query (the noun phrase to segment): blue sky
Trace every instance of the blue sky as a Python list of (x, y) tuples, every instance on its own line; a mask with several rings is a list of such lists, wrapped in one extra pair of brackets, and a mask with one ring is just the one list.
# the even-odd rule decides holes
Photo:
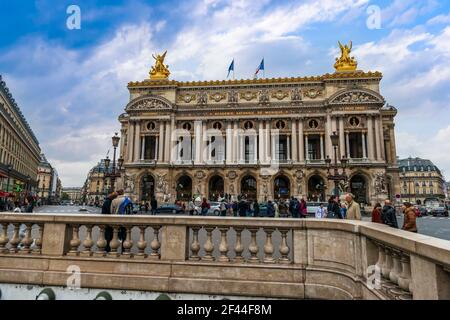
[[(58, 170), (65, 186), (81, 186), (89, 169), (105, 155), (110, 145), (110, 137), (120, 128), (117, 119), (128, 99), (127, 82), (146, 79), (152, 62), (152, 53), (168, 50), (167, 62), (170, 67), (172, 79), (181, 80), (224, 79), (231, 59), (235, 58), (236, 78), (250, 78), (261, 60), (265, 56), (266, 77), (318, 75), (333, 71), (334, 57), (338, 55), (337, 41), (353, 41), (355, 55), (362, 70), (383, 71), (382, 93), (388, 102), (399, 109), (396, 121), (397, 146), (399, 157), (416, 156), (431, 158), (450, 178), (450, 47), (450, 2), (433, 0), (393, 0), (389, 1), (351, 0), (256, 1), (236, 0), (173, 1), (113, 0), (20, 0), (22, 1), (0, 1), (0, 71), (38, 138), (43, 151)], [(81, 30), (70, 30), (66, 27), (67, 7), (74, 4), (81, 8)], [(371, 18), (368, 8), (380, 8), (381, 28), (369, 28), (367, 22)]]

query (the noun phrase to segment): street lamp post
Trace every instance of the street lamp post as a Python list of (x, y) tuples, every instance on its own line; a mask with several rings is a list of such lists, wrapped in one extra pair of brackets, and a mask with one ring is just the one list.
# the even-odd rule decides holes
[[(116, 164), (116, 151), (119, 144), (120, 138), (116, 132), (115, 134), (112, 138), (112, 142), (114, 149), (113, 158), (112, 169), (111, 173), (108, 173), (108, 169), (110, 164), (110, 159), (107, 157), (105, 160), (105, 164), (106, 168), (105, 177), (109, 177), (110, 179), (110, 187), (111, 191), (114, 191), (116, 178), (119, 178), (121, 175), (121, 171), (124, 159), (120, 157), (117, 161), (117, 167)], [(117, 168), (118, 170), (115, 169)]]
[(342, 169), (342, 173), (339, 173), (339, 169), (337, 161), (337, 149), (339, 145), (339, 136), (336, 132), (332, 132), (334, 133), (330, 136), (333, 148), (334, 148), (334, 154), (333, 175), (330, 171), (331, 165), (331, 160), (328, 154), (325, 161), (327, 165), (327, 171), (328, 175), (327, 176), (328, 180), (334, 181), (335, 186), (334, 191), (335, 196), (339, 198), (339, 182), (342, 181), (346, 182), (347, 180), (346, 170), (347, 158), (343, 155), (341, 159)]

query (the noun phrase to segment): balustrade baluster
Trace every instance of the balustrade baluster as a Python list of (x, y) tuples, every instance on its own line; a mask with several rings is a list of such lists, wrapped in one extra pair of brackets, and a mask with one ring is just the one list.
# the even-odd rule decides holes
[(393, 262), (392, 259), (391, 253), (389, 248), (385, 247), (384, 249), (385, 255), (385, 262), (382, 268), (382, 274), (385, 279), (389, 280), (390, 270), (391, 272)]
[(79, 254), (78, 249), (81, 243), (81, 241), (79, 237), (79, 226), (77, 225), (73, 225), (72, 228), (72, 238), (70, 241), (70, 251), (66, 254), (70, 256), (75, 256)]
[(119, 227), (117, 226), (113, 226), (113, 237), (110, 242), (110, 246), (111, 250), (108, 254), (108, 257), (119, 257), (120, 255), (120, 253), (118, 251), (118, 249), (121, 244), (118, 238)]
[(251, 228), (247, 229), (251, 232), (251, 242), (249, 246), (249, 251), (251, 255), (249, 262), (254, 263), (260, 262), (259, 258), (257, 256), (259, 249), (256, 240), (256, 234), (259, 229), (260, 228)]
[(97, 247), (97, 251), (93, 254), (98, 257), (102, 257), (106, 256), (106, 252), (105, 247), (106, 249), (107, 242), (105, 238), (105, 228), (107, 228), (103, 225), (99, 226), (99, 236), (96, 243)]
[(280, 263), (288, 263), (290, 262), (288, 256), (290, 249), (287, 244), (287, 236), (288, 230), (279, 230), (282, 236), (281, 245), (280, 243), (279, 249), (281, 256), (281, 257), (279, 260)]
[(145, 254), (145, 250), (147, 246), (147, 242), (145, 240), (145, 232), (146, 228), (145, 226), (141, 226), (139, 227), (140, 233), (139, 241), (137, 243), (138, 252), (135, 256), (135, 258), (142, 259), (146, 258), (147, 256), (147, 254)]
[(38, 236), (35, 240), (34, 243), (34, 247), (32, 251), (32, 254), (41, 254), (42, 243), (43, 229), (43, 225), (37, 225), (38, 231)]
[(376, 247), (377, 245), (378, 251), (378, 260), (376, 264), (380, 271), (380, 273), (382, 269), (384, 264), (385, 264), (385, 254), (384, 249), (381, 243), (375, 242)]
[(274, 230), (272, 229), (264, 229), (264, 230), (266, 234), (266, 241), (264, 247), (264, 251), (265, 255), (264, 260), (265, 263), (275, 263), (275, 259), (273, 258), (274, 248), (272, 241), (272, 234)]
[(9, 224), (7, 223), (1, 223), (2, 229), (2, 231), (0, 237), (0, 254), (4, 254), (9, 252), (7, 248), (6, 247), (9, 241), (9, 239), (7, 235), (7, 229)]
[(30, 247), (33, 241), (32, 237), (31, 236), (31, 229), (32, 225), (30, 223), (26, 223), (28, 224), (25, 224), (25, 233), (24, 237), (20, 243), (21, 243), (22, 247), (19, 253), (25, 254), (29, 254), (31, 251)]
[(393, 267), (392, 268), (389, 274), (389, 278), (393, 283), (398, 284), (398, 278), (402, 271), (401, 268), (400, 256), (398, 251), (396, 250), (392, 250)]
[(92, 226), (88, 225), (86, 225), (86, 237), (83, 242), (84, 249), (81, 253), (82, 256), (92, 256), (93, 252), (92, 253), (91, 249), (94, 244), (94, 242), (92, 239)]
[(161, 246), (161, 244), (159, 240), (159, 231), (161, 227), (162, 226), (153, 226), (154, 236), (154, 237), (150, 245), (152, 250), (150, 257), (154, 259), (159, 259), (160, 257), (159, 250)]
[(132, 227), (128, 227), (127, 225), (126, 230), (126, 238), (124, 242), (123, 241), (123, 246), (124, 250), (123, 255), (126, 257), (132, 257), (131, 249), (133, 245), (133, 242), (131, 238), (131, 231)]
[(400, 260), (401, 262), (402, 268), (402, 272), (399, 277), (398, 279), (398, 283), (401, 289), (405, 291), (410, 292), (412, 293), (411, 282), (411, 269), (409, 256), (405, 254), (401, 254)]
[(221, 233), (221, 241), (219, 246), (219, 250), (221, 254), (221, 255), (218, 260), (218, 261), (223, 262), (229, 262), (230, 260), (228, 256), (227, 257), (228, 249), (227, 234), (228, 228), (226, 227), (224, 227), (219, 229)]
[(198, 232), (200, 228), (198, 227), (192, 227), (193, 235), (192, 243), (191, 244), (190, 248), (192, 253), (190, 257), (190, 261), (191, 260), (197, 261), (200, 260), (200, 256), (199, 258), (198, 253), (200, 250), (200, 244), (198, 238)]
[(207, 237), (206, 241), (204, 245), (205, 254), (202, 260), (209, 261), (213, 261), (214, 259), (212, 255), (213, 249), (214, 251), (214, 246), (212, 240), (212, 231), (216, 228), (212, 227), (206, 227)]
[(234, 260), (236, 262), (243, 262), (244, 260), (242, 254), (244, 250), (244, 248), (242, 242), (242, 229), (240, 228), (235, 227), (236, 235), (235, 252), (236, 256)]
[(18, 244), (20, 243), (19, 234), (20, 223), (14, 223), (13, 226), (14, 228), (13, 235), (9, 242), (10, 246), (9, 252), (12, 253), (17, 253), (18, 249)]

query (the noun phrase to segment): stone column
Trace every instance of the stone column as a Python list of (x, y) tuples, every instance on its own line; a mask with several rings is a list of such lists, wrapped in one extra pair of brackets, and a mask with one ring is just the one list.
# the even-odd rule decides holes
[(350, 158), (351, 158), (350, 146), (349, 139), (349, 133), (345, 133), (346, 141), (346, 149), (347, 157)]
[(390, 139), (391, 155), (391, 160), (393, 165), (396, 165), (397, 163), (396, 152), (395, 135), (395, 128), (393, 123), (389, 131), (390, 135)]
[(291, 137), (287, 136), (287, 160), (290, 161), (292, 157), (291, 156), (290, 140), (290, 138)]
[(253, 136), (252, 135), (253, 141), (253, 161), (256, 165), (258, 162), (258, 134), (255, 132)]
[(174, 134), (176, 127), (175, 122), (175, 118), (173, 114), (171, 117), (170, 129), (170, 133), (169, 137), (170, 137), (169, 143), (170, 147), (170, 162), (171, 162), (175, 161), (178, 157), (178, 155), (173, 154), (172, 150), (174, 150), (177, 142), (176, 135)]
[(291, 122), (292, 126), (291, 131), (292, 142), (292, 146), (291, 151), (292, 149), (292, 153), (291, 160), (292, 158), (293, 162), (297, 162), (298, 161), (297, 142), (296, 121), (294, 118)]
[(266, 144), (265, 149), (265, 162), (268, 163), (269, 157), (272, 157), (271, 150), (271, 127), (270, 129), (271, 124), (271, 120), (269, 119), (270, 120), (266, 120), (266, 130), (265, 134), (266, 134), (265, 140)]
[(141, 160), (144, 160), (145, 156), (145, 136), (142, 136), (141, 139)]
[(264, 161), (264, 151), (265, 153), (264, 146), (265, 142), (264, 135), (264, 123), (262, 119), (260, 119), (259, 122), (259, 159), (260, 163), (263, 163)]
[(232, 144), (233, 134), (231, 121), (227, 121), (226, 138), (226, 164), (231, 164), (232, 162)]
[(375, 117), (375, 133), (376, 151), (376, 159), (378, 160), (382, 160), (381, 151), (380, 131), (379, 118), (377, 117)]
[(158, 152), (159, 148), (158, 143), (159, 143), (159, 139), (154, 139), (156, 140), (155, 143), (155, 151), (154, 149), (155, 155), (154, 160), (158, 160)]
[(340, 153), (340, 158), (343, 158), (341, 157), (346, 156), (345, 137), (344, 126), (344, 121), (343, 117), (340, 117), (339, 120), (339, 135)]
[(194, 160), (195, 164), (200, 164), (201, 162), (201, 151), (202, 131), (202, 125), (201, 121), (195, 121), (194, 123), (195, 147), (195, 156)]
[(164, 122), (160, 121), (159, 124), (159, 128), (158, 147), (158, 162), (163, 162), (164, 158)]
[(380, 145), (380, 150), (381, 160), (385, 160), (386, 159), (385, 150), (384, 136), (383, 127), (382, 116), (380, 115), (379, 119), (379, 123)]
[(127, 135), (128, 133), (127, 144), (127, 160), (128, 162), (132, 162), (133, 160), (133, 148), (134, 142), (133, 144), (134, 130), (134, 122), (130, 121), (129, 123), (128, 130)]
[(363, 132), (361, 133), (362, 137), (362, 144), (363, 158), (365, 159), (367, 158), (366, 147), (366, 134)]
[(367, 138), (368, 156), (369, 160), (374, 160), (375, 158), (374, 151), (374, 144), (373, 125), (373, 120), (371, 116), (368, 116), (367, 119), (367, 130), (368, 130), (367, 134)]
[(331, 137), (331, 116), (328, 112), (326, 119), (325, 132), (325, 149), (326, 147), (325, 153), (330, 156), (331, 159), (334, 159), (334, 154), (332, 151), (332, 145), (330, 135)]
[(233, 148), (233, 153), (232, 160), (233, 158), (233, 163), (237, 163), (238, 159), (238, 121), (234, 121), (233, 138), (233, 143), (232, 150)]
[(324, 141), (323, 136), (324, 135), (320, 134), (320, 159), (323, 160), (324, 160)]
[(171, 138), (170, 123), (171, 122), (167, 121), (165, 123), (165, 139), (164, 143), (165, 147), (164, 154), (164, 162), (169, 163), (170, 163), (171, 159)]
[(140, 156), (140, 122), (136, 122), (135, 127), (135, 138), (134, 155), (134, 161), (138, 161), (138, 160)]
[(207, 144), (207, 123), (206, 121), (202, 123), (202, 128), (201, 147), (201, 162), (203, 163), (209, 160)]
[(298, 137), (299, 145), (299, 161), (304, 161), (305, 157), (304, 152), (305, 148), (304, 145), (303, 126), (303, 119), (299, 119), (299, 133)]
[(309, 157), (308, 147), (309, 143), (308, 140), (308, 136), (309, 135), (305, 134), (305, 158), (306, 160), (310, 160)]

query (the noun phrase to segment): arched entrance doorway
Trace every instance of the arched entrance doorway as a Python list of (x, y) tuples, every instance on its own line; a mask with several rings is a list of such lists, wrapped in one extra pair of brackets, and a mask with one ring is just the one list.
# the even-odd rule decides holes
[(149, 174), (147, 174), (142, 177), (141, 182), (141, 201), (149, 201), (154, 197), (155, 189), (155, 184), (153, 176)]
[(350, 180), (350, 188), (351, 192), (355, 197), (355, 201), (359, 203), (360, 204), (366, 204), (368, 203), (367, 198), (367, 183), (365, 177), (361, 175), (358, 174), (353, 176)]
[(209, 189), (208, 199), (213, 201), (217, 201), (219, 198), (224, 196), (224, 180), (221, 176), (215, 175), (210, 178), (209, 182), (209, 186), (208, 191)]
[(245, 176), (241, 181), (241, 196), (243, 196), (247, 199), (249, 199), (253, 200), (257, 198), (257, 183), (255, 178), (251, 176)]
[(307, 200), (310, 201), (318, 201), (322, 202), (326, 201), (325, 196), (325, 191), (326, 187), (324, 179), (320, 176), (318, 175), (314, 175), (309, 178), (308, 183), (308, 196)]
[(288, 199), (290, 196), (290, 180), (285, 176), (280, 176), (274, 179), (274, 199)]
[(192, 199), (192, 180), (189, 176), (185, 175), (180, 177), (177, 181), (176, 189), (177, 195), (177, 200), (181, 200), (186, 201)]

